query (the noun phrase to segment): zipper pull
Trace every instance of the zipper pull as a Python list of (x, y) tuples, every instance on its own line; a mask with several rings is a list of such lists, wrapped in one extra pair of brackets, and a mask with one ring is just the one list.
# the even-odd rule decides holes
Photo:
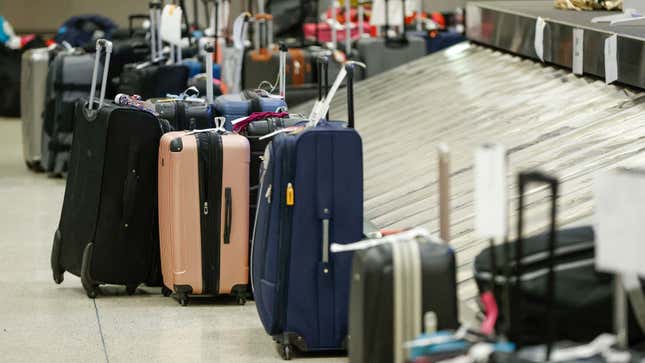
[(286, 205), (289, 206), (293, 206), (295, 202), (294, 191), (294, 189), (292, 183), (288, 183), (286, 191)]
[(208, 215), (209, 210), (208, 207), (208, 202), (204, 202), (203, 209), (203, 213), (204, 215)]
[(267, 201), (268, 205), (269, 204), (271, 203), (272, 185), (270, 184), (267, 189), (266, 194), (265, 192), (265, 197)]

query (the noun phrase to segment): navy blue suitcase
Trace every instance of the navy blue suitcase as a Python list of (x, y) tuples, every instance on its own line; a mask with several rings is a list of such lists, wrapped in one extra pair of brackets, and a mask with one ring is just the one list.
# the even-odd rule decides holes
[[(330, 254), (329, 243), (350, 243), (363, 239), (363, 173), (362, 142), (358, 133), (353, 129), (352, 92), (348, 92), (349, 110), (348, 127), (324, 121), (301, 132), (277, 134), (266, 150), (261, 172), (257, 214), (255, 224), (252, 251), (251, 273), (257, 309), (265, 329), (277, 342), (283, 358), (290, 359), (295, 347), (302, 351), (347, 350), (349, 290), (352, 254)], [(348, 86), (351, 91), (353, 64), (348, 64)]]
[(249, 90), (245, 90), (241, 94), (225, 95), (216, 98), (214, 107), (220, 115), (226, 118), (227, 123), (231, 122), (236, 119), (247, 116), (254, 112), (274, 112), (287, 109), (287, 105), (283, 98), (267, 94), (263, 92)]

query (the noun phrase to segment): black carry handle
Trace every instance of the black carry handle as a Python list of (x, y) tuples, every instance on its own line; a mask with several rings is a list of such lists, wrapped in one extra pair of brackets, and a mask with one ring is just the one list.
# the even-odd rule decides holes
[[(519, 190), (517, 237), (515, 249), (516, 276), (515, 283), (515, 292), (516, 296), (514, 309), (521, 315), (520, 299), (522, 292), (522, 267), (523, 249), (524, 195), (527, 184), (544, 184), (548, 185), (551, 192), (551, 202), (550, 221), (549, 240), (548, 244), (549, 254), (547, 286), (547, 309), (548, 329), (546, 359), (548, 362), (556, 337), (556, 325), (554, 311), (555, 287), (555, 253), (557, 218), (557, 205), (559, 182), (557, 178), (538, 171), (520, 173), (518, 178)], [(518, 347), (522, 341), (517, 341)], [(522, 323), (521, 316), (518, 322)], [(518, 314), (514, 314), (516, 318)]]
[[(326, 55), (322, 55), (318, 57), (318, 100), (321, 101), (327, 96), (329, 89), (329, 57)], [(330, 118), (330, 112), (329, 108), (326, 115), (326, 119), (329, 120)]]
[(131, 38), (134, 34), (134, 29), (133, 25), (135, 20), (140, 20), (144, 21), (150, 19), (150, 16), (145, 14), (132, 14), (131, 16), (130, 14), (128, 18), (129, 22), (129, 34)]
[[(355, 128), (354, 98), (354, 74), (355, 66), (360, 63), (350, 61), (345, 64), (345, 68), (347, 72), (347, 79), (346, 83), (347, 87), (347, 102), (348, 124), (348, 128)], [(361, 66), (365, 66), (362, 63)]]
[(224, 240), (224, 244), (230, 244), (230, 240), (232, 223), (232, 191), (230, 187), (225, 188), (225, 217)]
[(400, 33), (397, 37), (390, 37), (389, 34), (390, 27), (389, 18), (389, 0), (385, 0), (385, 45), (390, 48), (401, 48), (407, 46), (409, 43), (405, 30), (406, 20), (406, 9), (405, 0), (402, 0), (402, 25)]

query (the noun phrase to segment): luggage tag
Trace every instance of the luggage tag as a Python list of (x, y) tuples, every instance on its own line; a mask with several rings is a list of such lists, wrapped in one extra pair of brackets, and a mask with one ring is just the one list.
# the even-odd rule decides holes
[(182, 46), (181, 37), (181, 27), (183, 11), (179, 6), (169, 4), (164, 7), (161, 18), (160, 37), (165, 41), (173, 45), (178, 46)]

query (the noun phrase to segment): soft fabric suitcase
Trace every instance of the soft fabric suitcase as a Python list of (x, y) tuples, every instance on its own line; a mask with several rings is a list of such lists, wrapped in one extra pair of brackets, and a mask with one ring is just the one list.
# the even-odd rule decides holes
[[(420, 58), (426, 55), (426, 44), (424, 39), (413, 34), (407, 35), (403, 29), (399, 35), (392, 38), (389, 34), (390, 27), (388, 21), (388, 0), (385, 1), (386, 20), (385, 33), (384, 37), (366, 38), (362, 38), (357, 41), (356, 46), (359, 55), (361, 59), (367, 66), (365, 73), (365, 77), (371, 77), (409, 62)], [(402, 0), (403, 6), (402, 14), (405, 14), (405, 1)], [(402, 24), (406, 23), (404, 15)]]
[(94, 55), (86, 53), (79, 49), (70, 49), (65, 51), (56, 52), (54, 58), (51, 62), (47, 78), (47, 84), (41, 153), (41, 165), (44, 170), (55, 176), (63, 175), (67, 170), (72, 144), (75, 108), (76, 101), (89, 95), (93, 67), (95, 62)]
[[(348, 128), (324, 122), (296, 133), (278, 133), (267, 148), (261, 173), (259, 200), (253, 238), (251, 272), (256, 306), (265, 330), (280, 344), (280, 353), (286, 360), (292, 357), (294, 346), (303, 351), (337, 350), (346, 349), (348, 304), (351, 261), (351, 254), (331, 255), (329, 251), (330, 241), (348, 243), (363, 239), (363, 167), (361, 138), (353, 128), (353, 115), (350, 111)], [(347, 64), (351, 71), (354, 64)]]
[(249, 217), (248, 213), (249, 195), (249, 142), (242, 136), (214, 130), (203, 130), (192, 132), (173, 132), (165, 134), (161, 140), (159, 156), (159, 214), (162, 270), (166, 295), (173, 291), (182, 305), (186, 305), (190, 295), (215, 295), (228, 294), (236, 296), (239, 304), (244, 304), (248, 293), (249, 263)]
[(25, 52), (22, 57), (21, 76), (21, 110), (23, 154), (27, 167), (32, 170), (37, 171), (42, 170), (40, 165), (42, 140), (43, 117), (47, 84), (47, 77), (49, 65), (49, 52), (48, 48), (37, 48)]
[(99, 65), (98, 57), (105, 48), (107, 56), (102, 78), (100, 101), (96, 101), (92, 90), (89, 100), (79, 100), (75, 112), (75, 132), (70, 167), (59, 225), (55, 234), (51, 257), (51, 265), (55, 282), (61, 283), (65, 271), (81, 277), (81, 281), (88, 297), (96, 297), (99, 284), (113, 284), (126, 285), (128, 293), (134, 293), (140, 282), (159, 287), (161, 281), (157, 213), (157, 165), (159, 141), (163, 131), (161, 121), (150, 113), (137, 108), (120, 106), (104, 100), (111, 43), (100, 39), (97, 43), (97, 55), (91, 89), (95, 88)]

